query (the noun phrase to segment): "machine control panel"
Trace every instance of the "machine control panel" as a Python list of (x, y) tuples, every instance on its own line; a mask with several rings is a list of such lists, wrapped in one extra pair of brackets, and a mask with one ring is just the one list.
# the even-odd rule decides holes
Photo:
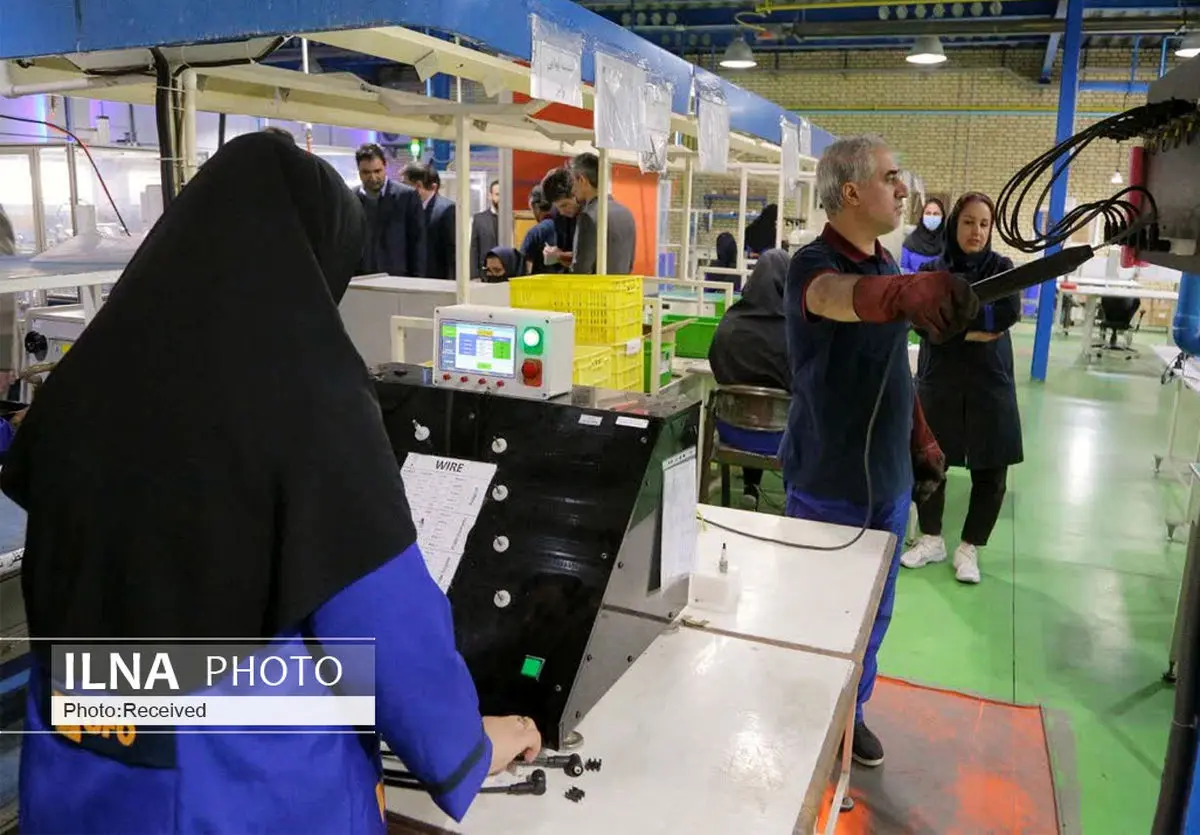
[(569, 392), (572, 387), (574, 347), (574, 319), (573, 314), (476, 305), (456, 305), (436, 308), (434, 312), (434, 384), (439, 387), (491, 392), (499, 395), (530, 399), (549, 399)]

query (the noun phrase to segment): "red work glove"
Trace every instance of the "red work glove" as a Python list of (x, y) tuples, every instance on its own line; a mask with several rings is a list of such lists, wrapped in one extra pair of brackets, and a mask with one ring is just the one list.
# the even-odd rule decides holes
[(914, 478), (913, 499), (919, 504), (925, 502), (945, 481), (945, 457), (925, 419), (919, 397), (914, 397), (913, 428), (911, 438), (911, 449)]
[(978, 314), (979, 301), (969, 283), (964, 279), (947, 272), (925, 272), (908, 275), (868, 277), (859, 280), (854, 287), (853, 304), (856, 313), (861, 321), (873, 323), (885, 323), (906, 319), (919, 329), (929, 333), (932, 341), (941, 342), (963, 331)]

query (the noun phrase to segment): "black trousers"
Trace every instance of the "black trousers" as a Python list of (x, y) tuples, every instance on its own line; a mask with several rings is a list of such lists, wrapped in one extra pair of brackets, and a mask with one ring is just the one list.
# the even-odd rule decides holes
[(743, 479), (744, 489), (746, 492), (758, 490), (761, 484), (763, 473), (762, 469), (748, 468), (743, 468)]
[[(971, 470), (972, 485), (968, 511), (962, 530), (961, 538), (963, 542), (980, 547), (986, 545), (1000, 513), (1006, 491), (1007, 466), (998, 468)], [(938, 536), (942, 535), (942, 524), (945, 506), (945, 482), (926, 501), (918, 506), (919, 528), (924, 535)]]

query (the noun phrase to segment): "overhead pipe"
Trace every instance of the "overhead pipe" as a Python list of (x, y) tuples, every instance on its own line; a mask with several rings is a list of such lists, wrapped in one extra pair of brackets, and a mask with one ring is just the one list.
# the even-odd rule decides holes
[[(835, 22), (798, 22), (793, 25), (792, 35), (801, 38), (853, 38), (872, 37), (903, 38), (927, 35), (943, 37), (993, 35), (1040, 35), (1061, 34), (1066, 26), (1064, 20), (1026, 17), (1005, 17), (972, 19), (906, 20)], [(1186, 23), (1182, 16), (1140, 16), (1119, 18), (1085, 17), (1082, 34), (1173, 35)], [(742, 29), (736, 22), (725, 24), (687, 26), (688, 33), (727, 32)], [(633, 26), (630, 30), (639, 34), (669, 33), (674, 34), (679, 31), (677, 26)]]
[(145, 84), (148, 80), (145, 75), (136, 74), (109, 76), (88, 76), (65, 80), (49, 82), (17, 84), (11, 83), (8, 61), (0, 61), (0, 96), (13, 98), (30, 95), (47, 95), (136, 84)]

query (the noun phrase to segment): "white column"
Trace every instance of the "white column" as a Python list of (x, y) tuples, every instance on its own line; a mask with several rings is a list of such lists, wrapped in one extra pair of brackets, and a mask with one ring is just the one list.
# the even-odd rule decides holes
[(197, 76), (195, 70), (187, 69), (182, 74), (184, 112), (183, 117), (183, 133), (180, 151), (182, 158), (182, 172), (183, 180), (181, 184), (185, 184), (195, 175), (197, 160), (196, 101), (197, 95)]
[(609, 201), (611, 167), (608, 149), (599, 149), (598, 199), (597, 244), (596, 250), (597, 254), (596, 273), (605, 276), (608, 272), (608, 249)]
[(455, 153), (455, 167), (457, 190), (456, 223), (456, 265), (457, 299), (460, 304), (467, 302), (471, 271), (470, 252), (471, 229), (470, 180), (470, 123), (468, 117), (460, 112), (455, 118), (456, 128)]
[[(514, 227), (513, 208), (514, 204), (513, 183), (513, 152), (511, 148), (500, 148), (499, 153), (499, 175), (501, 199), (498, 215), (498, 225), (499, 229), (498, 246), (511, 247), (516, 245), (514, 241)], [(500, 104), (512, 104), (512, 91), (506, 90), (499, 95)]]
[(740, 171), (740, 180), (739, 203), (737, 224), (737, 243), (738, 247), (737, 262), (737, 269), (742, 270), (746, 269), (745, 239), (747, 203), (748, 181), (748, 170), (743, 162)]
[(783, 238), (784, 222), (786, 199), (786, 176), (781, 159), (779, 170), (777, 201), (778, 211), (777, 215), (775, 241), (775, 248), (781, 248)]
[(680, 264), (677, 271), (677, 277), (686, 280), (692, 278), (691, 269), (691, 209), (693, 197), (694, 163), (694, 157), (690, 154), (685, 158), (684, 167), (683, 210), (684, 214), (683, 235), (680, 253)]

